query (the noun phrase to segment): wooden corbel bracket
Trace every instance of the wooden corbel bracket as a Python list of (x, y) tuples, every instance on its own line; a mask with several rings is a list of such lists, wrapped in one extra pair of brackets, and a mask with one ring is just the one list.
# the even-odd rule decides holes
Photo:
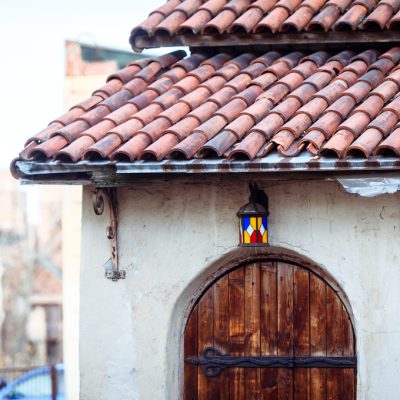
[(105, 265), (106, 270), (105, 277), (114, 281), (118, 281), (120, 279), (125, 279), (127, 271), (119, 269), (118, 256), (118, 212), (117, 193), (116, 188), (105, 188), (103, 189), (96, 189), (93, 196), (93, 207), (96, 215), (103, 215), (105, 204), (107, 201), (109, 208), (110, 224), (107, 228), (107, 236), (111, 241), (111, 258)]

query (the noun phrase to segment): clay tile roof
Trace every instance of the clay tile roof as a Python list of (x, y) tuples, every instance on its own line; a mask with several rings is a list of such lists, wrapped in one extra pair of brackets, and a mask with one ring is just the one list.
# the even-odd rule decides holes
[(210, 0), (206, 1), (198, 0), (170, 0), (165, 4), (151, 13), (147, 19), (132, 30), (130, 41), (133, 48), (139, 49), (147, 46), (142, 46), (140, 38), (154, 39), (154, 43), (159, 43), (156, 38), (162, 39), (183, 36), (193, 37), (197, 35), (274, 34), (310, 32), (315, 33), (353, 31), (373, 32), (385, 30), (395, 31), (400, 29), (400, 0), (327, 0), (259, 0), (255, 1), (247, 0)]
[(188, 57), (181, 51), (130, 66), (110, 76), (99, 97), (95, 95), (75, 106), (62, 116), (53, 120), (48, 127), (30, 138), (18, 157), (20, 161), (76, 163), (86, 160), (92, 162), (104, 160), (110, 162), (167, 162), (171, 160), (199, 160), (220, 159), (228, 163), (237, 160), (257, 160), (278, 157), (295, 159), (305, 153), (314, 158), (325, 157), (350, 160), (385, 157), (400, 158), (400, 48), (393, 48), (388, 51), (290, 53), (236, 54), (221, 53), (208, 58), (196, 53)]

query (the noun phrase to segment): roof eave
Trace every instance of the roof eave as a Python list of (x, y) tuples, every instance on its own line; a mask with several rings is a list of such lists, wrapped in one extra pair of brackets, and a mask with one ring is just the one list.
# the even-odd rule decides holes
[(294, 46), (298, 49), (303, 47), (308, 49), (332, 47), (355, 47), (360, 48), (364, 47), (369, 48), (372, 44), (376, 47), (393, 47), (400, 42), (400, 35), (398, 31), (386, 30), (378, 32), (358, 31), (298, 32), (291, 33), (261, 34), (232, 34), (210, 35), (195, 35), (191, 34), (175, 35), (171, 36), (167, 35), (156, 35), (151, 37), (144, 35), (138, 35), (130, 38), (130, 43), (133, 49), (138, 51), (149, 48), (185, 46), (196, 48), (252, 46), (259, 46), (265, 48), (274, 48)]
[(335, 175), (368, 173), (368, 175), (375, 174), (395, 173), (400, 175), (400, 159), (394, 158), (373, 157), (369, 159), (351, 159), (343, 160), (324, 158), (316, 159), (310, 156), (303, 155), (288, 159), (277, 155), (271, 155), (264, 158), (251, 161), (203, 160), (196, 159), (187, 161), (177, 160), (170, 160), (158, 162), (140, 161), (129, 163), (117, 163), (109, 161), (82, 161), (74, 164), (62, 163), (58, 161), (42, 162), (16, 160), (12, 165), (12, 174), (26, 184), (62, 184), (75, 185), (122, 186), (128, 185), (132, 181), (143, 178), (147, 181), (154, 179), (173, 179), (184, 177), (192, 179), (197, 179), (199, 175), (207, 180), (213, 177), (253, 175), (260, 177), (267, 176), (283, 180), (293, 176), (317, 179), (325, 179), (330, 176)]

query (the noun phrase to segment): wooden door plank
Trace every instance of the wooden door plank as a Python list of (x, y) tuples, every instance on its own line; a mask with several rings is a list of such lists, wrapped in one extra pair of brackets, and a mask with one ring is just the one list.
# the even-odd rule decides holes
[[(270, 262), (261, 264), (260, 280), (261, 282), (260, 294), (260, 308), (261, 330), (260, 334), (261, 352), (261, 356), (277, 356), (277, 268), (276, 263)], [(261, 369), (261, 400), (278, 400), (278, 369)]]
[(326, 292), (327, 286), (322, 280), (313, 274), (310, 274), (310, 345), (311, 355), (316, 356), (326, 356), (327, 317)]
[[(342, 313), (342, 305), (339, 298), (333, 290), (329, 286), (327, 289), (327, 356), (343, 356), (343, 336)], [(341, 369), (327, 369), (327, 400), (342, 400), (343, 370)]]
[(305, 355), (310, 355), (310, 326), (309, 281), (309, 272), (301, 268), (295, 267), (294, 272), (294, 299), (293, 312), (294, 334), (293, 341), (294, 355), (298, 356)]
[(330, 400), (343, 400), (342, 394), (343, 372), (341, 369), (336, 369), (332, 368), (334, 369), (327, 369), (327, 399)]
[[(326, 355), (326, 341), (327, 327), (326, 323), (327, 319), (326, 312), (326, 284), (319, 278), (315, 275), (311, 273), (310, 276), (310, 353), (314, 356), (322, 356)], [(310, 371), (310, 400), (326, 400), (326, 369), (322, 368), (321, 369), (313, 368)]]
[(310, 368), (310, 400), (325, 400), (327, 395), (326, 382), (327, 373), (326, 368)]
[[(214, 346), (223, 353), (228, 353), (229, 323), (229, 304), (228, 281), (228, 276), (227, 274), (215, 283), (213, 287), (214, 293)], [(215, 387), (213, 400), (229, 400), (229, 369), (224, 369), (217, 377), (213, 378)]]
[(355, 370), (353, 369), (346, 368), (344, 369), (343, 370), (343, 392), (342, 399), (345, 400), (353, 400), (356, 398), (355, 395), (356, 386), (355, 383), (356, 383)]
[[(342, 304), (342, 313), (343, 335), (343, 356), (354, 356), (354, 337), (352, 324), (349, 316), (344, 306)], [(353, 369), (343, 369), (343, 400), (355, 400), (355, 386), (356, 388), (355, 370)]]
[[(294, 270), (293, 320), (293, 327), (294, 331), (293, 338), (293, 351), (295, 356), (310, 355), (310, 309), (309, 272), (303, 268), (295, 267)], [(310, 400), (310, 370), (307, 368), (296, 368), (294, 371), (294, 392), (296, 400)]]
[[(260, 264), (253, 264), (245, 267), (245, 354), (248, 356), (260, 356)], [(260, 368), (252, 368), (250, 369), (245, 369), (245, 396), (246, 400), (260, 400)]]
[[(244, 356), (244, 343), (245, 323), (244, 316), (245, 294), (244, 288), (245, 282), (244, 268), (240, 268), (229, 273), (228, 281), (229, 291), (229, 355)], [(243, 400), (245, 397), (244, 370), (240, 368), (232, 368), (229, 370), (230, 376), (230, 400)]]
[(342, 313), (342, 305), (339, 298), (333, 290), (329, 287), (327, 287), (327, 353), (328, 356), (343, 356), (343, 336)]
[[(197, 357), (198, 353), (197, 345), (198, 323), (198, 309), (196, 305), (191, 314), (187, 323), (185, 331), (184, 340), (184, 357)], [(198, 371), (198, 367), (196, 366), (185, 363), (184, 366), (184, 400), (197, 400), (197, 392), (198, 388), (197, 381)]]
[[(293, 266), (285, 263), (279, 263), (277, 275), (278, 279), (278, 356), (289, 356), (293, 355)], [(293, 371), (291, 370), (280, 368), (278, 371), (278, 399), (293, 400)]]
[(343, 356), (354, 356), (354, 336), (352, 324), (349, 316), (344, 306), (342, 305), (341, 310), (342, 308), (342, 314), (343, 336)]
[(294, 389), (295, 400), (310, 400), (310, 389), (311, 377), (311, 373), (309, 368), (296, 368), (293, 372)]
[[(199, 301), (198, 308), (198, 356), (202, 357), (203, 350), (207, 347), (214, 345), (214, 334), (213, 330), (214, 324), (213, 325), (214, 315), (214, 294), (213, 290), (208, 290)], [(198, 368), (198, 400), (213, 400), (214, 384), (215, 380), (205, 376), (202, 368)]]

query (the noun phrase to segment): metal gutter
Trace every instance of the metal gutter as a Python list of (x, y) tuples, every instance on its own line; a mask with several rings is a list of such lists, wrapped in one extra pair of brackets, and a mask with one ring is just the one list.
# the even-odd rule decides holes
[(121, 180), (140, 176), (146, 180), (161, 177), (171, 179), (179, 175), (208, 175), (265, 174), (272, 175), (306, 173), (307, 176), (314, 175), (314, 179), (318, 179), (321, 173), (372, 172), (382, 173), (387, 172), (400, 172), (400, 158), (371, 157), (367, 159), (352, 159), (340, 160), (333, 158), (315, 158), (305, 152), (293, 158), (283, 157), (275, 153), (262, 158), (249, 161), (218, 159), (168, 160), (159, 162), (137, 161), (130, 163), (117, 163), (109, 161), (81, 161), (77, 163), (63, 163), (59, 161), (42, 162), (17, 160), (13, 162), (11, 170), (16, 178), (21, 179), (23, 183), (70, 184), (86, 185), (100, 183), (107, 186), (114, 186)]
[(400, 159), (396, 158), (390, 158), (374, 157), (367, 159), (361, 159), (343, 160), (323, 158), (317, 159), (306, 153), (290, 158), (281, 156), (276, 153), (263, 158), (257, 159), (251, 161), (225, 160), (217, 159), (213, 160), (203, 159), (197, 159), (185, 161), (168, 160), (159, 162), (140, 161), (132, 163), (120, 163), (116, 164), (116, 171), (118, 174), (145, 173), (190, 173), (194, 174), (199, 173), (206, 173), (210, 174), (217, 173), (254, 173), (273, 172), (277, 173), (282, 172), (318, 172), (335, 171), (390, 170), (400, 170)]

